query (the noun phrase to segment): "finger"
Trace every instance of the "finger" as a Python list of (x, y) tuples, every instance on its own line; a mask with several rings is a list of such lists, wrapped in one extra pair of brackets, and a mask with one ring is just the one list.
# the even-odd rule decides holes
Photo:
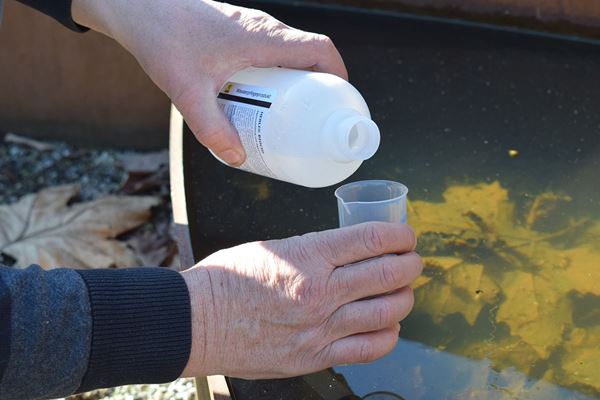
[(367, 297), (381, 294), (410, 285), (422, 272), (423, 264), (420, 256), (414, 252), (398, 255), (389, 255), (338, 268), (333, 271), (331, 278), (334, 293), (342, 304)]
[(416, 238), (414, 232), (410, 226), (402, 224), (378, 222), (371, 222), (362, 224), (310, 234), (314, 242), (316, 249), (331, 265), (339, 266), (365, 260), (385, 254), (402, 253), (413, 251), (416, 245)]
[(325, 360), (323, 368), (341, 364), (366, 363), (370, 362), (382, 357), (392, 351), (397, 343), (400, 325), (396, 322), (394, 325), (378, 331), (353, 335), (335, 341), (323, 350), (325, 355)]
[(246, 156), (237, 132), (227, 118), (218, 104), (216, 98), (216, 93), (213, 92), (210, 84), (193, 86), (172, 101), (182, 114), (188, 125), (198, 140), (206, 147), (211, 150), (221, 159), (229, 164), (236, 166), (241, 165), (244, 161)]
[(273, 35), (269, 37), (269, 41), (257, 55), (253, 63), (256, 67), (268, 67), (279, 66), (300, 69), (308, 69), (319, 72), (323, 72), (336, 75), (348, 81), (348, 73), (343, 60), (338, 50), (329, 37), (296, 29), (286, 27), (281, 30), (280, 35)]
[(410, 312), (414, 304), (413, 290), (409, 287), (405, 287), (389, 294), (366, 300), (356, 301), (345, 305), (341, 307), (330, 317), (328, 331), (336, 339), (359, 333), (371, 332), (380, 330), (390, 326), (404, 319)]

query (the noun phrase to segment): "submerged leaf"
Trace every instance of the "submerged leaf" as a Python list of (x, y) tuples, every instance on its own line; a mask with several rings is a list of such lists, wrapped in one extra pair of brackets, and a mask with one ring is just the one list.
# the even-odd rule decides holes
[(25, 196), (14, 204), (0, 206), (0, 252), (7, 254), (14, 258), (19, 266), (36, 263), (46, 268), (62, 266), (91, 268), (115, 266), (130, 266), (136, 263), (135, 256), (125, 243), (114, 240), (115, 236), (138, 226), (146, 221), (150, 215), (150, 208), (158, 204), (160, 199), (152, 197), (109, 196), (85, 203), (68, 204), (71, 199), (78, 194), (79, 188), (75, 185), (66, 185), (45, 189), (37, 193)]
[(492, 303), (500, 291), (495, 283), (483, 274), (484, 266), (476, 264), (458, 264), (447, 271), (441, 279), (436, 279), (415, 293), (416, 310), (426, 313), (432, 317), (436, 323), (441, 323), (446, 316), (457, 313), (462, 315), (469, 324), (473, 325), (484, 305)]
[(553, 287), (551, 282), (531, 274), (515, 271), (508, 273), (502, 285), (506, 300), (500, 305), (497, 315), (497, 321), (506, 323), (510, 328), (512, 334), (521, 338), (536, 350), (540, 358), (545, 359), (549, 356), (551, 350), (560, 343), (566, 326), (572, 323), (570, 307), (564, 296)]
[[(488, 184), (450, 186), (443, 194), (443, 202), (412, 201), (409, 205), (409, 218), (419, 237), (424, 258), (424, 279), (419, 281), (415, 293), (415, 313), (424, 313), (445, 332), (452, 333), (450, 315), (460, 315), (475, 329), (455, 337), (437, 336), (436, 340), (448, 350), (472, 357), (490, 359), (496, 368), (515, 367), (522, 371), (532, 372), (560, 385), (573, 385), (595, 395), (600, 393), (600, 364), (600, 328), (575, 326), (574, 318), (582, 324), (589, 324), (595, 314), (573, 309), (574, 301), (585, 296), (588, 302), (600, 295), (600, 221), (589, 218), (577, 220), (568, 219), (562, 207), (571, 200), (570, 196), (544, 192), (523, 204), (530, 204), (529, 210), (523, 210), (520, 220), (516, 204), (509, 199), (508, 192), (497, 182)], [(564, 366), (554, 364), (560, 359)], [(486, 316), (480, 314), (485, 308)]]
[(562, 378), (566, 383), (576, 385), (583, 385), (600, 390), (600, 359), (599, 354), (600, 350), (600, 324), (590, 329), (584, 329), (578, 328), (573, 330), (565, 344), (565, 350), (562, 355), (560, 364), (562, 371)]

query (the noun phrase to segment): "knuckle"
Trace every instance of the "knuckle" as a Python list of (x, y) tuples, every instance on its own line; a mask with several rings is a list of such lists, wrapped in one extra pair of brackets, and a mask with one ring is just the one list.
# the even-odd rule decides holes
[(334, 244), (332, 240), (321, 232), (312, 232), (303, 235), (299, 238), (303, 245), (307, 256), (309, 256), (310, 260), (325, 260), (330, 263), (332, 263), (340, 256), (340, 251)]
[(317, 354), (315, 358), (316, 363), (320, 370), (321, 369), (328, 368), (336, 364), (336, 358), (333, 350), (333, 346), (330, 344), (325, 347), (319, 352)]
[(389, 325), (393, 322), (394, 316), (393, 318), (392, 308), (388, 302), (383, 302), (378, 309), (376, 315), (377, 315), (376, 326), (380, 329), (385, 327)]
[(383, 253), (385, 248), (384, 243), (384, 235), (380, 225), (375, 223), (371, 223), (366, 225), (363, 231), (363, 241), (365, 246), (370, 253), (379, 255)]
[(321, 257), (326, 260), (330, 262), (335, 262), (333, 261), (339, 259), (340, 255), (340, 251), (338, 247), (333, 244), (331, 240), (327, 240), (326, 238), (320, 238), (317, 234), (313, 238), (316, 250)]
[(321, 47), (328, 50), (335, 48), (335, 46), (332, 40), (329, 36), (321, 34), (317, 34), (316, 37), (316, 43)]
[(360, 363), (367, 363), (373, 360), (374, 358), (374, 352), (372, 344), (369, 342), (361, 343), (358, 354), (358, 360), (356, 360)]
[(199, 139), (206, 147), (213, 149), (223, 144), (223, 137), (222, 132), (214, 127), (205, 127), (200, 129), (198, 133)]
[(299, 307), (308, 325), (313, 325), (322, 324), (330, 315), (329, 302), (322, 293), (321, 286), (317, 279), (305, 276), (303, 277), (298, 277), (290, 287), (289, 291), (289, 295), (295, 305)]
[(289, 241), (288, 252), (291, 258), (296, 261), (300, 263), (305, 264), (311, 262), (314, 258), (314, 253), (310, 247), (312, 234), (308, 234), (298, 237), (296, 237)]
[(338, 277), (334, 279), (332, 279), (332, 292), (342, 297), (344, 297), (352, 292), (352, 290), (351, 283), (346, 279), (340, 278), (340, 275), (334, 275)]
[[(403, 268), (399, 268), (396, 264), (389, 261), (385, 259), (382, 260), (383, 263), (380, 269), (379, 277), (381, 286), (386, 289), (394, 288), (404, 281), (406, 273)], [(391, 256), (386, 258), (388, 259), (397, 256)]]
[(305, 304), (310, 303), (315, 295), (314, 284), (314, 279), (307, 277), (299, 277), (292, 283), (291, 288), (291, 296), (293, 300), (301, 304)]

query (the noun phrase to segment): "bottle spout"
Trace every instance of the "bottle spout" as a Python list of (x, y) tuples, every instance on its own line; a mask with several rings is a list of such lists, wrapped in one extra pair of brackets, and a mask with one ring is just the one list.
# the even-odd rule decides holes
[(353, 110), (336, 113), (329, 118), (325, 126), (325, 142), (326, 150), (333, 156), (336, 161), (342, 162), (363, 161), (372, 157), (378, 149), (380, 142), (380, 132), (378, 126), (369, 118)]

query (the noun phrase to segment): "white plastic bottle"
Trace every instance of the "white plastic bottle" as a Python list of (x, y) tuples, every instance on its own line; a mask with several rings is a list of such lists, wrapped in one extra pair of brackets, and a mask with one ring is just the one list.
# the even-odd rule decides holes
[(312, 188), (331, 186), (342, 181), (354, 173), (363, 161), (373, 156), (379, 147), (380, 135), (377, 125), (371, 120), (369, 110), (362, 96), (351, 84), (335, 75), (280, 68), (249, 68), (235, 74), (224, 86), (218, 96), (218, 101), (237, 130), (247, 155), (247, 159), (240, 169), (276, 179)]

